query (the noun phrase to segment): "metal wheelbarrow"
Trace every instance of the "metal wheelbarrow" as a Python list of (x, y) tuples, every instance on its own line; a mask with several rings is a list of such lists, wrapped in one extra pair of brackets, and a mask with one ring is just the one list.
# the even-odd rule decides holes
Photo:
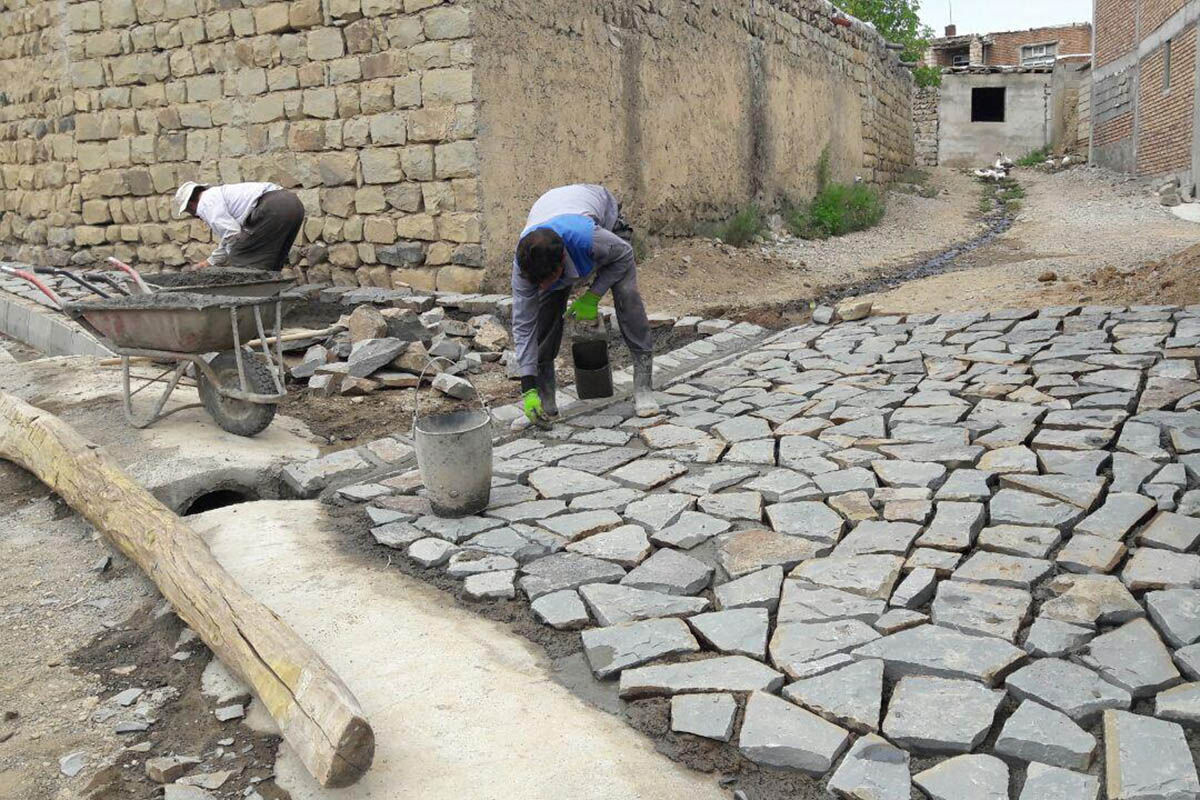
[[(124, 412), (128, 423), (139, 429), (186, 408), (203, 407), (222, 429), (238, 435), (252, 436), (267, 428), (275, 415), (277, 403), (286, 396), (282, 350), (278, 337), (282, 316), (282, 300), (277, 297), (225, 297), (182, 292), (146, 294), (66, 303), (56, 293), (25, 270), (0, 268), (9, 274), (31, 281), (63, 311), (103, 341), (121, 357)], [(164, 412), (165, 404), (191, 365), (195, 367), (201, 403), (181, 406)], [(145, 358), (173, 364), (155, 378), (147, 379), (135, 389), (131, 388), (130, 358)], [(170, 374), (167, 385), (149, 414), (134, 414), (132, 397)], [(274, 306), (274, 325), (268, 329), (263, 320), (264, 307)], [(261, 355), (248, 345), (256, 335)], [(276, 340), (273, 354), (269, 342), (271, 336)]]

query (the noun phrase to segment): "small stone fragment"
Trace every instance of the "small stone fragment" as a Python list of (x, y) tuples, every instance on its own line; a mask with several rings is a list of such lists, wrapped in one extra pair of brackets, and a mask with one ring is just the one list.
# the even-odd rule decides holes
[(243, 718), (245, 714), (244, 706), (237, 704), (227, 706), (218, 708), (214, 711), (214, 715), (218, 721), (225, 722)]
[(145, 763), (146, 776), (156, 783), (171, 783), (186, 774), (192, 766), (201, 763), (199, 758), (183, 756), (172, 756), (168, 757), (159, 757), (148, 759)]
[(673, 731), (692, 734), (727, 743), (732, 736), (737, 709), (737, 705), (733, 695), (726, 693), (713, 694), (688, 694), (674, 696), (671, 701), (671, 727)]
[(463, 588), (464, 596), (472, 600), (510, 599), (516, 596), (516, 589), (515, 585), (516, 573), (515, 569), (494, 571), (468, 575), (464, 581)]
[(540, 596), (530, 604), (530, 608), (535, 617), (542, 623), (559, 630), (576, 630), (586, 627), (590, 621), (587, 609), (575, 590), (562, 590)]

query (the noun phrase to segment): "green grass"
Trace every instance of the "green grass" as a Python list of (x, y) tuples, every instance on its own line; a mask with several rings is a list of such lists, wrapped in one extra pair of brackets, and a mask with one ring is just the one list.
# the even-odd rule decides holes
[(1018, 166), (1025, 167), (1035, 167), (1041, 165), (1047, 158), (1049, 153), (1048, 148), (1041, 148), (1030, 152), (1015, 161)]
[(802, 208), (793, 207), (785, 210), (785, 220), (789, 229), (794, 235), (807, 239), (822, 239), (867, 229), (879, 223), (887, 208), (881, 193), (873, 187), (863, 184), (851, 184), (827, 183), (807, 206)]
[(750, 205), (740, 211), (728, 220), (714, 227), (713, 236), (725, 243), (735, 247), (743, 247), (751, 243), (763, 233), (767, 227), (765, 217), (758, 205)]

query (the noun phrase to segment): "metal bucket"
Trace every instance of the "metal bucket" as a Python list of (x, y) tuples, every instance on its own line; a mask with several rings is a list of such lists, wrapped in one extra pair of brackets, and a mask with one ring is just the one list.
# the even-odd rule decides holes
[(586, 400), (612, 397), (614, 393), (611, 365), (609, 360), (607, 339), (597, 339), (577, 341), (572, 344), (572, 356), (575, 368), (576, 388), (579, 399)]
[(414, 404), (413, 435), (419, 471), (434, 513), (439, 517), (457, 518), (480, 513), (489, 506), (492, 477), (492, 430), (490, 413), (482, 396), (475, 385), (471, 382), (481, 406), (480, 410), (460, 411), (419, 417), (420, 381)]

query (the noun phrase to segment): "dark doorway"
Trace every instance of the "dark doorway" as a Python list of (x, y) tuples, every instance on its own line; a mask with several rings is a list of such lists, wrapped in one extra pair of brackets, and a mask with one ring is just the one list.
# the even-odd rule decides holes
[(981, 87), (972, 89), (972, 99), (971, 122), (1005, 122), (1006, 91), (1005, 87)]

